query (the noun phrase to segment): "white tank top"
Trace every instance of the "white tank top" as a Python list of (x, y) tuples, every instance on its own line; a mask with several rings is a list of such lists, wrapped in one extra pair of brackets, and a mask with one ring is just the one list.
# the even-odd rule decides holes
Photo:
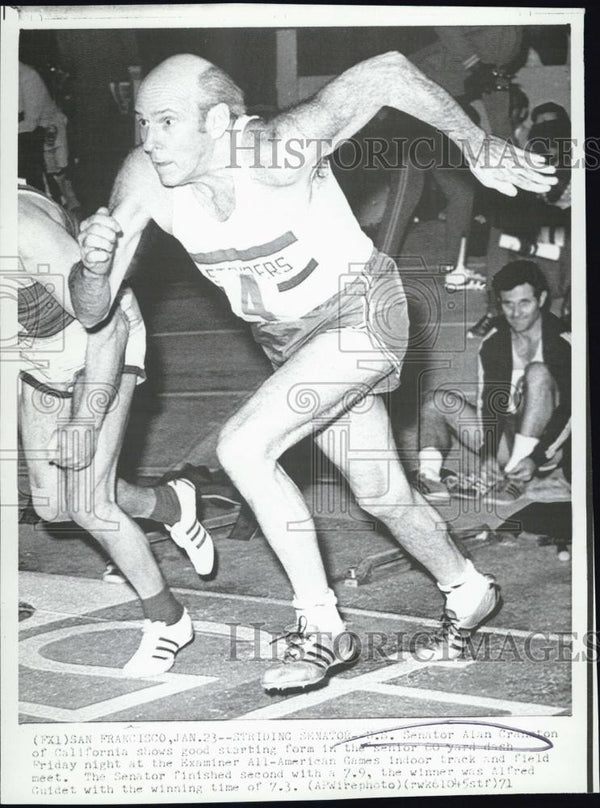
[[(343, 276), (355, 276), (369, 262), (374, 244), (361, 230), (327, 162), (323, 162), (314, 173), (309, 185), (298, 183), (288, 186), (268, 186), (255, 180), (249, 168), (231, 168), (235, 191), (235, 210), (225, 222), (219, 222), (204, 209), (191, 184), (173, 188), (173, 234), (183, 245), (203, 275), (225, 291), (235, 314), (250, 322), (265, 322), (297, 319), (339, 291)], [(235, 128), (241, 132), (250, 118), (245, 115), (236, 121)]]

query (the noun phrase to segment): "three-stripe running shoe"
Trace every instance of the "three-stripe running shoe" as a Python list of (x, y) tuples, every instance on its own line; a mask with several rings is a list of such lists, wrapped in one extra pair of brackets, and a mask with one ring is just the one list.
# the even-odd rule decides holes
[(296, 628), (286, 633), (283, 638), (286, 644), (282, 659), (267, 669), (262, 680), (262, 686), (267, 691), (283, 691), (313, 687), (321, 682), (333, 671), (341, 667), (348, 666), (356, 662), (359, 656), (359, 648), (353, 635), (346, 631), (334, 637), (331, 633), (320, 631), (312, 626), (308, 626), (305, 618), (301, 617)]
[(194, 636), (193, 624), (186, 609), (177, 624), (167, 625), (161, 621), (152, 621), (145, 619), (143, 627), (143, 636), (139, 647), (136, 652), (123, 668), (123, 673), (129, 676), (150, 676), (165, 673), (174, 665), (176, 655), (181, 649), (192, 641)]
[(186, 552), (192, 563), (197, 574), (205, 576), (210, 574), (214, 565), (215, 553), (213, 541), (209, 533), (197, 518), (196, 489), (194, 484), (186, 478), (178, 478), (167, 483), (173, 488), (179, 500), (181, 508), (181, 519), (172, 526), (164, 525), (175, 543)]

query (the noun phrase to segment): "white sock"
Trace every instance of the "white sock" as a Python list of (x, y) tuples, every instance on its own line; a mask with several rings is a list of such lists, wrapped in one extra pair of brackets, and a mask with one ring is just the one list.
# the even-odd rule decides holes
[(425, 447), (419, 451), (419, 473), (431, 480), (440, 481), (440, 475), (443, 459), (441, 452), (434, 447)]
[(462, 576), (453, 583), (441, 586), (438, 582), (438, 586), (445, 596), (445, 607), (447, 611), (454, 615), (456, 620), (461, 627), (472, 628), (476, 613), (481, 603), (490, 597), (490, 583), (488, 578), (477, 571), (470, 560), (466, 560), (466, 569)]
[(308, 626), (312, 626), (324, 633), (331, 633), (333, 638), (347, 630), (342, 620), (336, 607), (337, 603), (337, 598), (332, 590), (329, 588), (320, 600), (311, 602), (294, 598), (293, 605), (296, 611), (296, 618), (304, 617)]
[(477, 572), (470, 559), (465, 559), (465, 568), (462, 574), (454, 581), (443, 585), (438, 582), (437, 585), (440, 590), (446, 594), (481, 574)]
[(508, 473), (514, 469), (519, 462), (530, 455), (539, 442), (538, 438), (523, 435), (519, 433), (515, 434), (513, 449), (509, 460), (504, 468), (504, 474)]

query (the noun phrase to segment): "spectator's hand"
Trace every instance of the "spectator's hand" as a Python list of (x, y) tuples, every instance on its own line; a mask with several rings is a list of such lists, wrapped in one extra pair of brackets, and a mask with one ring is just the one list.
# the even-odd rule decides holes
[(529, 482), (534, 476), (536, 469), (536, 464), (530, 457), (526, 457), (517, 464), (510, 472), (505, 475), (507, 479), (523, 482)]
[(473, 174), (485, 186), (496, 190), (508, 196), (516, 196), (518, 188), (535, 193), (546, 193), (558, 180), (553, 175), (556, 171), (555, 167), (547, 164), (544, 157), (530, 151), (526, 152), (512, 144), (494, 136), (484, 136), (481, 141), (463, 144), (465, 157)]
[(83, 264), (89, 271), (99, 275), (105, 275), (110, 271), (119, 236), (122, 234), (120, 225), (109, 213), (108, 208), (100, 207), (97, 212), (81, 223), (78, 239)]
[(483, 481), (488, 484), (491, 485), (501, 479), (503, 475), (497, 460), (494, 456), (488, 456), (482, 461), (480, 471), (480, 476)]
[(90, 423), (79, 423), (72, 421), (59, 426), (52, 435), (50, 446), (56, 447), (56, 458), (50, 462), (62, 469), (77, 471), (84, 469), (90, 465), (94, 457), (96, 449), (96, 429)]

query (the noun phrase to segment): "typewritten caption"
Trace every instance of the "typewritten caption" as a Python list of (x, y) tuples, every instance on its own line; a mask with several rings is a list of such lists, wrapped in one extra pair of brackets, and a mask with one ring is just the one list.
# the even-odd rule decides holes
[(78, 797), (91, 801), (116, 801), (129, 796), (158, 802), (167, 797), (193, 801), (199, 796), (216, 801), (244, 797), (266, 799), (282, 796), (320, 795), (329, 796), (343, 792), (358, 795), (433, 793), (439, 790), (470, 790), (490, 792), (515, 789), (551, 770), (552, 744), (549, 738), (556, 733), (537, 733), (546, 742), (533, 747), (523, 744), (523, 735), (505, 726), (455, 721), (396, 728), (401, 732), (382, 731), (356, 737), (350, 731), (321, 729), (257, 731), (195, 731), (127, 729), (79, 733), (49, 730), (32, 736), (29, 793), (35, 800), (75, 802)]

